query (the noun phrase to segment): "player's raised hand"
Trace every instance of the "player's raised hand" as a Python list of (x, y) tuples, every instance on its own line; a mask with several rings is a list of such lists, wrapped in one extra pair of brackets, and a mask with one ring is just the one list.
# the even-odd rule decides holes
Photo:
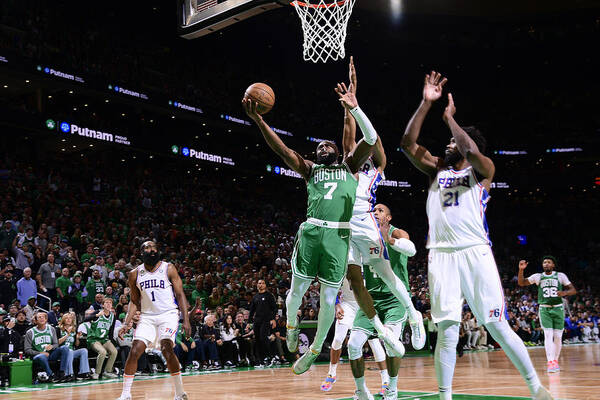
[(448, 104), (445, 109), (443, 115), (443, 120), (447, 122), (450, 118), (454, 118), (453, 117), (456, 112), (456, 108), (454, 104), (453, 98), (451, 93), (448, 93)]
[(242, 105), (244, 109), (244, 110), (249, 117), (256, 122), (260, 121), (262, 118), (260, 114), (259, 114), (257, 110), (258, 104), (256, 101), (252, 101), (251, 99), (243, 98), (242, 101)]
[(525, 270), (528, 264), (528, 262), (524, 260), (520, 260), (519, 263), (519, 269), (521, 270)]
[(434, 71), (432, 71), (431, 74), (427, 74), (425, 77), (425, 81), (423, 91), (423, 100), (427, 102), (433, 102), (437, 100), (441, 97), (443, 87), (447, 81), (447, 78), (442, 78), (441, 74)]
[(352, 92), (353, 88), (353, 84), (351, 83), (349, 88), (343, 83), (339, 83), (335, 89), (336, 93), (338, 94), (339, 100), (346, 109), (350, 110), (357, 107), (358, 103), (355, 94)]
[(349, 65), (349, 78), (350, 86), (352, 87), (352, 91), (356, 96), (357, 86), (357, 79), (356, 70), (354, 64), (353, 58), (351, 55)]

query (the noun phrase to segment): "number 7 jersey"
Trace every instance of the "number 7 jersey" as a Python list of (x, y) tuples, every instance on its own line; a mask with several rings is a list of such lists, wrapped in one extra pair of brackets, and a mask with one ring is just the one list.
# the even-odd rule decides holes
[(426, 210), (428, 217), (429, 227), (427, 245), (427, 249), (459, 249), (479, 245), (491, 245), (485, 213), (490, 196), (485, 188), (477, 181), (474, 169), (470, 166), (459, 171), (453, 169), (440, 170), (430, 185), (426, 206)]
[(141, 314), (156, 315), (178, 309), (174, 295), (171, 282), (168, 276), (168, 269), (169, 263), (161, 261), (160, 265), (152, 272), (146, 269), (144, 264), (137, 266), (137, 279), (136, 284), (141, 294)]

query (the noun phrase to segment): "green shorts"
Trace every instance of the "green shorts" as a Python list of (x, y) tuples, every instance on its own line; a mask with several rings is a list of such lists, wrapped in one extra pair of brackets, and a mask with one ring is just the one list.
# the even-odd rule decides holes
[[(383, 300), (374, 300), (374, 306), (378, 316), (384, 325), (405, 324), (407, 317), (406, 309), (399, 301), (399, 300), (393, 296)], [(376, 331), (370, 320), (362, 310), (360, 309), (355, 317), (352, 330), (359, 330), (363, 331), (369, 335), (376, 335)]]
[(332, 228), (317, 226), (304, 221), (300, 227), (296, 236), (291, 262), (293, 275), (306, 279), (318, 278), (319, 282), (325, 285), (339, 287), (346, 274), (350, 237), (350, 229)]
[(541, 327), (544, 329), (550, 329), (563, 330), (564, 328), (565, 319), (564, 308), (562, 307), (545, 307), (539, 306), (539, 315)]

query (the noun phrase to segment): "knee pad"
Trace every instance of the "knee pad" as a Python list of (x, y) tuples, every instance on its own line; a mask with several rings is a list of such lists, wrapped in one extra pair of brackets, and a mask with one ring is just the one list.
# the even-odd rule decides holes
[(385, 361), (386, 357), (386, 352), (383, 348), (379, 339), (371, 339), (370, 341), (369, 339), (369, 344), (373, 353), (374, 359), (377, 362), (381, 362)]

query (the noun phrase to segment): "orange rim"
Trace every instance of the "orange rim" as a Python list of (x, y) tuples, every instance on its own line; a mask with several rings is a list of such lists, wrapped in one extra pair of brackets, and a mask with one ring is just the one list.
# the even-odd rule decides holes
[(289, 4), (295, 7), (298, 6), (310, 8), (329, 8), (343, 5), (346, 1), (346, 0), (336, 2), (327, 4), (312, 4), (299, 1), (293, 1)]

